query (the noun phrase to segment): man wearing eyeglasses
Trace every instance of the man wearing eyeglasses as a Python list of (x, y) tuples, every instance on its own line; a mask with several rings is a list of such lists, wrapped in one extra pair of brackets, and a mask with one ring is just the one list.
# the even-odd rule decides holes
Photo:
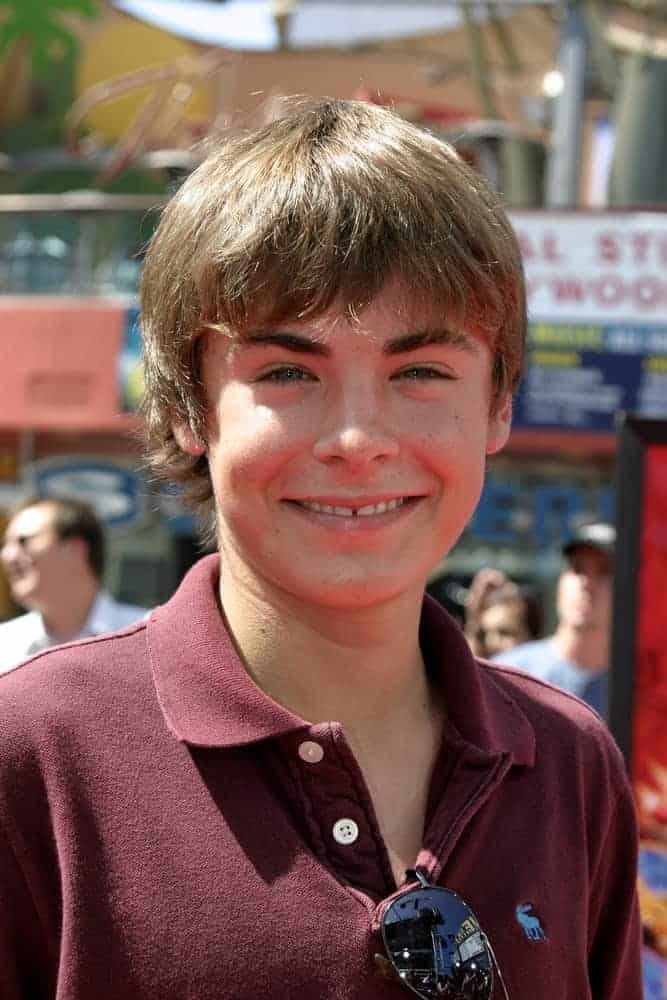
[(103, 528), (91, 506), (75, 499), (35, 497), (25, 500), (13, 511), (0, 546), (0, 559), (14, 598), (27, 612), (0, 626), (0, 674), (11, 669), (32, 655), (58, 644), (111, 631), (144, 617), (146, 608), (115, 601), (100, 583), (104, 568), (105, 546)]
[(423, 592), (431, 571), (458, 540), (480, 497), (486, 459), (506, 443), (527, 326), (519, 247), (497, 198), (449, 146), (385, 109), (359, 101), (287, 102), (279, 119), (225, 136), (168, 205), (145, 257), (141, 306), (146, 368), (145, 414), (154, 471), (183, 483), (219, 548), (192, 568), (171, 600), (122, 632), (42, 654), (0, 680), (0, 978), (4, 1000), (404, 1000), (641, 1000), (635, 814), (623, 761), (605, 725), (586, 704), (534, 679), (475, 659), (458, 625)]

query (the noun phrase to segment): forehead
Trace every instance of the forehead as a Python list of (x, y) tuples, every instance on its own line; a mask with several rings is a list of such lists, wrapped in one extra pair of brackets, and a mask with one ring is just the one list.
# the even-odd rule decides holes
[(6, 537), (16, 538), (21, 535), (28, 535), (51, 527), (54, 521), (55, 511), (51, 504), (46, 503), (32, 506), (21, 511), (14, 516), (9, 523), (6, 530)]
[(580, 571), (583, 570), (590, 572), (601, 574), (609, 573), (611, 569), (611, 560), (609, 555), (597, 547), (584, 544), (576, 546), (566, 557), (565, 570), (571, 569)]
[(515, 600), (510, 600), (492, 606), (486, 609), (481, 613), (480, 618), (486, 628), (495, 627), (506, 622), (515, 623), (521, 620), (523, 610), (521, 601)]
[(329, 328), (353, 320), (360, 328), (372, 321), (376, 322), (380, 319), (406, 323), (417, 320), (448, 323), (462, 328), (479, 325), (475, 318), (479, 312), (471, 303), (466, 306), (465, 312), (440, 290), (412, 287), (405, 278), (393, 274), (382, 287), (363, 301), (357, 293), (354, 297), (343, 288), (338, 296), (325, 309), (307, 308), (303, 311), (299, 303), (272, 297), (257, 295), (245, 319), (243, 328), (227, 328), (233, 335), (242, 336), (245, 329), (288, 323)]
[(324, 312), (305, 317), (282, 316), (277, 311), (275, 317), (267, 316), (232, 335), (237, 344), (252, 341), (257, 335), (274, 330), (302, 333), (335, 349), (337, 342), (353, 334), (362, 335), (367, 341), (379, 343), (425, 331), (447, 332), (449, 341), (459, 346), (478, 347), (480, 342), (489, 343), (490, 337), (482, 332), (471, 319), (465, 320), (455, 311), (423, 294), (418, 295), (393, 281), (359, 312), (350, 311), (342, 302), (336, 303)]

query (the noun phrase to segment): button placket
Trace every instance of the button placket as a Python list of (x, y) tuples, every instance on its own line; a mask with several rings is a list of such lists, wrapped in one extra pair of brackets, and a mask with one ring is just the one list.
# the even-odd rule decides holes
[(296, 766), (299, 785), (304, 798), (304, 816), (317, 825), (321, 850), (341, 882), (354, 886), (371, 895), (381, 895), (391, 883), (391, 870), (375, 819), (371, 800), (355, 761), (346, 744), (339, 725), (323, 723), (312, 727), (291, 745), (292, 760)]

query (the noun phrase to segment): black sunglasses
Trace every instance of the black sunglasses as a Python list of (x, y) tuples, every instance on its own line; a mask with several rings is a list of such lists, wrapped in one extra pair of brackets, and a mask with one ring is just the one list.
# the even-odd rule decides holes
[(382, 917), (381, 931), (387, 955), (394, 972), (405, 986), (424, 1000), (435, 998), (450, 1000), (491, 1000), (494, 987), (494, 967), (505, 1000), (510, 999), (493, 950), (476, 917), (466, 903), (453, 891), (430, 884), (420, 870), (406, 872), (408, 881), (418, 881), (418, 886), (407, 889), (394, 898)]

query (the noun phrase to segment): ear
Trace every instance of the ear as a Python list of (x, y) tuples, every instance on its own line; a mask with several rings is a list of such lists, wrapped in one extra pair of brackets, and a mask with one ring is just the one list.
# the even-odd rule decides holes
[(79, 536), (70, 536), (62, 540), (63, 542), (67, 542), (70, 547), (78, 551), (80, 559), (87, 563), (89, 562), (90, 550), (88, 542), (83, 538)]
[(192, 456), (200, 456), (204, 454), (206, 450), (205, 444), (201, 442), (188, 423), (183, 422), (175, 422), (172, 426), (172, 430), (176, 441), (183, 452)]
[(487, 455), (495, 454), (502, 449), (508, 440), (511, 428), (512, 410), (512, 395), (508, 393), (489, 416), (486, 450)]

